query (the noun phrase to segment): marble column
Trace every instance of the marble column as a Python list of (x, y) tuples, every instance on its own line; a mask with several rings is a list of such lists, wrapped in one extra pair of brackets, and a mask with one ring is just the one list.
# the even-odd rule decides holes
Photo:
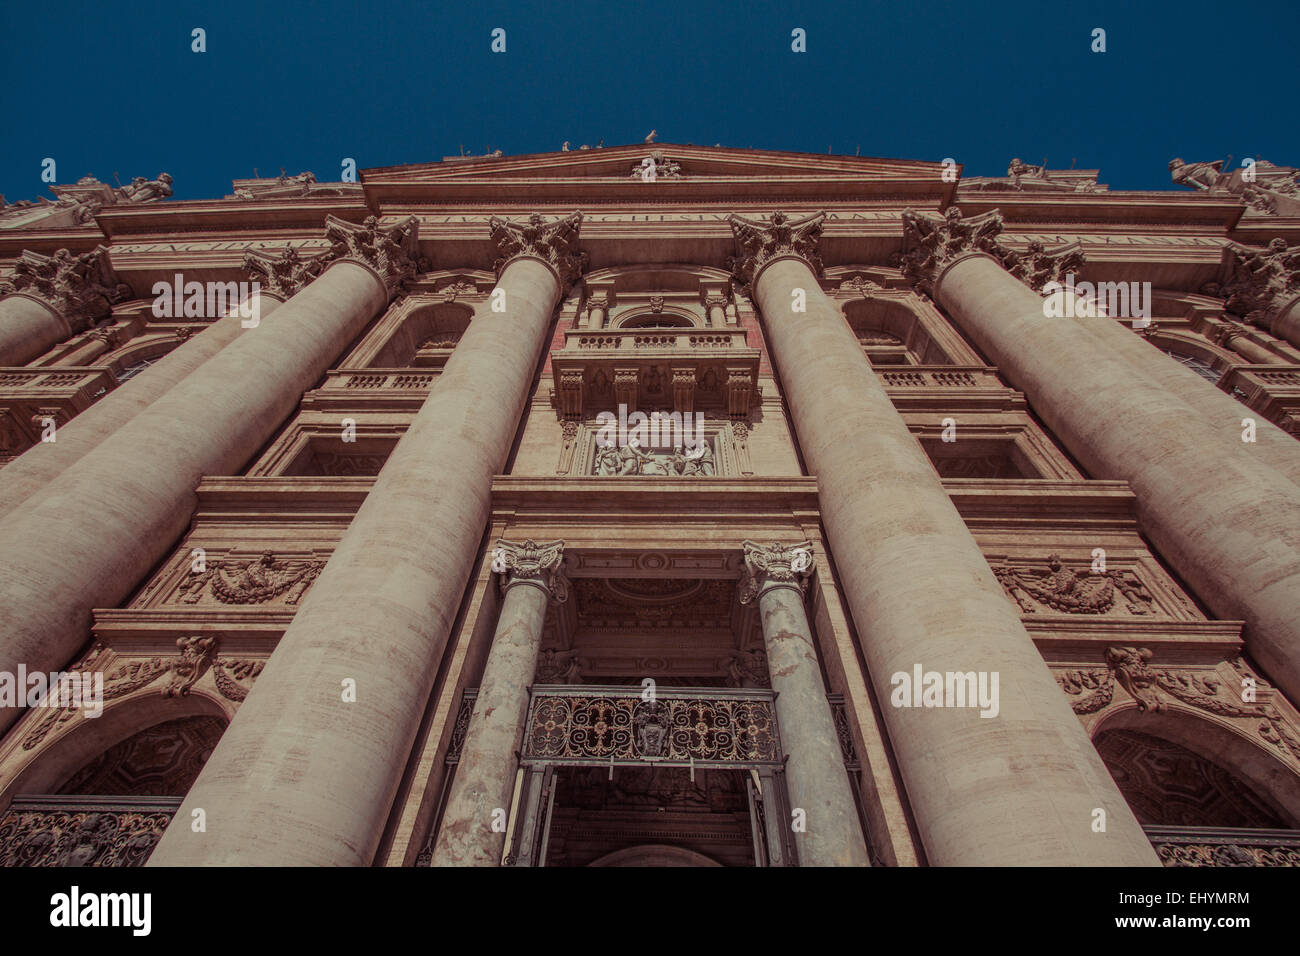
[(548, 600), (567, 600), (567, 584), (562, 574), (563, 541), (535, 544), (531, 539), (521, 544), (500, 541), (494, 555), (494, 570), (500, 569), (504, 598), (431, 861), (432, 866), (500, 866), (507, 833), (493, 830), (494, 817), (509, 813), (517, 762), (543, 631)]
[[(1154, 852), (948, 495), (930, 461), (893, 406), (844, 317), (819, 287), (816, 249), (824, 214), (793, 222), (779, 213), (767, 224), (731, 217), (739, 254), (732, 262), (739, 282), (752, 287), (803, 456), (818, 481), (821, 516), (929, 860), (936, 865), (1159, 865)], [(993, 706), (915, 707), (913, 697), (899, 698), (896, 683), (919, 668), (928, 673), (985, 674), (990, 689), (995, 674), (1000, 692)], [(1098, 808), (1107, 816), (1106, 832), (1092, 830)]]
[[(373, 859), (422, 719), (490, 514), (492, 477), (504, 469), (564, 287), (579, 275), (584, 258), (575, 248), (581, 214), (548, 224), (535, 215), (526, 226), (492, 218), (492, 235), (500, 250), (497, 289), (504, 293), (505, 312), (481, 305), (409, 428), (395, 447), (367, 497), (282, 637), (274, 653), (151, 857), (150, 865), (369, 865)], [(188, 822), (193, 808), (206, 810), (208, 833), (193, 833)]]
[(1272, 679), (1293, 699), (1300, 699), (1300, 494), (1286, 473), (1266, 463), (1256, 444), (1241, 442), (1240, 417), (1236, 434), (1226, 434), (1197, 408), (1117, 354), (1120, 330), (1111, 318), (1045, 318), (1042, 297), (1009, 274), (995, 257), (994, 219), (963, 222), (959, 216), (943, 220), (906, 213), (910, 247), (903, 270), (925, 289), (1013, 386), (1024, 392), (1035, 412), (1095, 478), (1128, 480), (1136, 496), (1141, 526), (1163, 556), (1220, 618), (1245, 620), (1247, 646)]
[[(36, 444), (0, 471), (0, 516), (5, 515), (36, 494), (49, 488), (61, 473), (99, 445), (246, 330), (242, 324), (253, 320), (236, 308), (177, 347), (158, 362), (131, 378), (57, 431), (56, 441)], [(302, 286), (281, 286), (278, 294), (263, 290), (257, 293), (256, 312), (259, 321), (263, 320)]]
[[(800, 866), (870, 866), (869, 858), (804, 605), (804, 589), (812, 568), (812, 543), (785, 546), (776, 543), (765, 546), (746, 540), (743, 545), (747, 573), (741, 587), (740, 602), (747, 605), (757, 598), (772, 687), (776, 694), (777, 723), (786, 760), (785, 774), (792, 812), (802, 815), (794, 835)], [(782, 823), (793, 827), (793, 819)]]
[[(30, 671), (60, 669), (83, 646), (89, 634), (92, 608), (118, 606), (173, 547), (192, 519), (197, 484), (204, 475), (235, 474), (295, 410), (302, 396), (383, 307), (402, 278), (414, 271), (415, 219), (394, 227), (356, 226), (329, 217), (327, 232), (336, 241), (335, 260), (322, 276), (278, 310), (273, 320), (249, 329), (94, 449), (70, 466), (36, 499), (0, 520), (0, 671), (14, 672), (20, 662)], [(0, 731), (18, 717), (16, 708), (0, 709)]]
[(2, 290), (5, 294), (0, 300), (0, 368), (24, 365), (74, 334), (78, 334), (111, 314), (113, 304), (129, 296), (130, 289), (116, 281), (105, 249), (101, 246), (89, 253), (74, 256), (68, 249), (59, 249), (52, 258), (25, 250), (15, 265), (15, 271)]

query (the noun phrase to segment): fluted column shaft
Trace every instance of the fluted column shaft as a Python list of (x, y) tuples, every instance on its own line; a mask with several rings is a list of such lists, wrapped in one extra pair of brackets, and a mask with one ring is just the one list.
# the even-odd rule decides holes
[[(233, 474), (271, 435), (344, 348), (387, 303), (389, 290), (374, 269), (343, 259), (279, 310), (276, 320), (251, 329), (119, 429), (111, 442), (104, 442), (71, 465), (33, 502), (0, 520), (0, 668), (13, 673), (20, 662), (30, 671), (60, 669), (81, 648), (90, 632), (91, 608), (117, 605), (168, 552), (189, 523), (196, 502), (195, 489), (203, 474)], [(0, 731), (17, 717), (16, 709), (0, 709)]]
[[(481, 307), (320, 575), (151, 858), (150, 864), (367, 865), (372, 862), (490, 514), (491, 478), (504, 467), (561, 289), (555, 269), (537, 258), (522, 257), (506, 263), (497, 285), (507, 295), (504, 314)], [(207, 810), (208, 833), (193, 833), (188, 824), (193, 807)], [(355, 700), (345, 700), (348, 680), (354, 682)]]
[(539, 546), (530, 541), (520, 545), (502, 542), (498, 550), (506, 567), (503, 602), (432, 857), (431, 866), (495, 866), (501, 863), (506, 833), (504, 828), (494, 829), (495, 817), (506, 813), (510, 805), (520, 742), (529, 706), (529, 693), (540, 650), (548, 600), (566, 598), (566, 588), (557, 574), (561, 558), (562, 541)]
[[(63, 471), (97, 447), (124, 425), (244, 332), (253, 335), (253, 329), (243, 329), (247, 313), (236, 308), (166, 355), (164, 359), (131, 378), (57, 431), (55, 441), (36, 444), (0, 471), (0, 518), (41, 491), (46, 491)], [(282, 304), (282, 299), (258, 292), (257, 314), (263, 319)]]
[(1164, 557), (1220, 617), (1247, 621), (1246, 640), (1254, 656), (1291, 699), (1300, 699), (1300, 495), (1285, 473), (1263, 461), (1258, 445), (1242, 442), (1239, 414), (1235, 434), (1205, 420), (1201, 411), (1118, 355), (1131, 353), (1111, 319), (1044, 318), (1042, 299), (986, 255), (972, 254), (956, 257), (935, 277), (935, 299), (1015, 387), (1025, 392), (1036, 413), (1095, 477), (1127, 480), (1135, 491), (1141, 524)]
[(785, 777), (792, 810), (801, 819), (782, 822), (792, 827), (800, 866), (870, 866), (869, 858), (836, 731), (803, 601), (803, 582), (811, 570), (811, 545), (807, 542), (790, 549), (776, 544), (769, 548), (745, 541), (746, 564), (749, 572), (741, 598), (745, 604), (757, 596), (770, 677), (776, 696), (777, 723), (786, 760)]
[[(923, 452), (877, 380), (850, 328), (803, 259), (779, 256), (761, 269), (753, 285), (803, 454), (818, 482), (822, 516), (929, 860), (938, 865), (1158, 865), (1156, 856)], [(916, 665), (937, 672), (994, 672), (1000, 676), (1000, 705), (996, 717), (983, 717), (976, 707), (890, 707), (893, 674), (911, 674)], [(1109, 820), (1105, 834), (1092, 831), (1095, 808), (1104, 809)], [(792, 312), (792, 291), (806, 292), (806, 312)]]
[(72, 334), (70, 325), (55, 309), (36, 298), (21, 294), (13, 294), (0, 299), (0, 367), (23, 366)]

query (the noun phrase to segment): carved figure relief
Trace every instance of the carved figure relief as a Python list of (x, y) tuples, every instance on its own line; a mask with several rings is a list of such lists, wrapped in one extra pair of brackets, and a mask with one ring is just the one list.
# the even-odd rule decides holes
[(206, 596), (218, 603), (236, 605), (265, 604), (278, 599), (287, 606), (296, 606), (324, 566), (324, 561), (278, 559), (270, 550), (256, 559), (242, 563), (235, 561), (213, 561), (206, 571), (189, 576), (177, 590), (181, 603), (198, 604)]
[(1142, 615), (1153, 613), (1153, 598), (1134, 572), (1129, 570), (1114, 570), (1097, 573), (1084, 573), (1065, 567), (1058, 554), (1049, 555), (1047, 568), (1019, 566), (996, 566), (992, 569), (1003, 587), (1024, 613), (1036, 613), (1044, 608), (1072, 614), (1103, 614), (1116, 606), (1116, 591), (1124, 598), (1124, 608), (1129, 614)]

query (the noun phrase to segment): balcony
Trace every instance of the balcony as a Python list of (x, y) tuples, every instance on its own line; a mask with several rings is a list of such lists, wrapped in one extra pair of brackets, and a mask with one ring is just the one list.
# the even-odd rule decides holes
[(0, 819), (0, 866), (132, 867), (144, 865), (181, 803), (181, 797), (28, 795), (16, 797)]
[(1300, 830), (1287, 830), (1148, 826), (1143, 828), (1165, 867), (1293, 867), (1300, 866)]

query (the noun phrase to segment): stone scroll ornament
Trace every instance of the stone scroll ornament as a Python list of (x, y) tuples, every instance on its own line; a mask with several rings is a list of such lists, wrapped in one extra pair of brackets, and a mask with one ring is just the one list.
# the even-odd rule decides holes
[(418, 248), (419, 220), (412, 215), (394, 225), (382, 226), (377, 217), (368, 215), (360, 226), (328, 214), (326, 218), (326, 236), (333, 244), (322, 260), (326, 264), (338, 261), (356, 261), (374, 270), (384, 283), (391, 297), (397, 294), (404, 283), (418, 272), (429, 271), (430, 264), (427, 258), (420, 256)]
[(960, 256), (972, 253), (984, 253), (999, 261), (1011, 274), (1039, 293), (1050, 281), (1064, 285), (1068, 274), (1079, 272), (1086, 262), (1079, 241), (1062, 244), (1049, 249), (1036, 241), (1029, 242), (1026, 251), (1017, 251), (1004, 246), (998, 238), (1003, 228), (1003, 218), (997, 209), (967, 219), (957, 207), (950, 207), (941, 215), (931, 215), (906, 209), (902, 214), (905, 245), (897, 263), (904, 276), (922, 293), (932, 296), (935, 279), (944, 268)]
[(7, 281), (0, 283), (0, 295), (18, 294), (38, 300), (62, 316), (69, 324), (73, 333), (83, 332), (96, 323), (110, 317), (113, 305), (131, 298), (130, 287), (118, 281), (110, 262), (106, 247), (100, 246), (90, 252), (74, 256), (68, 249), (58, 249), (51, 258), (25, 250), (15, 263), (14, 271)]
[(768, 222), (748, 219), (734, 214), (728, 217), (737, 253), (726, 260), (726, 267), (734, 276), (743, 295), (750, 297), (749, 290), (755, 278), (766, 264), (778, 258), (793, 257), (803, 260), (817, 277), (822, 274), (823, 264), (817, 250), (826, 216), (824, 211), (793, 220), (782, 211), (773, 212)]
[(498, 279), (510, 260), (522, 257), (539, 259), (551, 266), (559, 277), (562, 286), (566, 288), (580, 276), (588, 263), (587, 253), (577, 250), (577, 243), (583, 215), (580, 211), (549, 223), (538, 213), (531, 214), (526, 223), (518, 223), (493, 216), (489, 222), (492, 240), (498, 248), (499, 256), (493, 266)]
[(775, 543), (764, 545), (747, 539), (742, 544), (746, 571), (742, 579), (738, 596), (741, 604), (750, 604), (769, 586), (789, 586), (803, 592), (813, 568), (812, 542), (808, 541), (789, 545)]
[[(217, 658), (218, 642), (216, 637), (194, 635), (177, 639), (178, 656), (125, 660), (104, 674), (102, 703), (115, 700), (148, 686), (170, 674), (161, 695), (171, 698), (186, 697), (201, 677), (210, 670), (221, 696), (237, 703), (246, 699), (248, 688), (239, 681), (253, 681), (262, 671), (266, 661)], [(80, 712), (75, 708), (52, 708), (27, 732), (22, 741), (22, 750), (33, 750), (57, 727), (65, 724)], [(77, 669), (87, 675), (95, 672), (107, 648), (98, 643)]]
[(500, 583), (503, 591), (516, 584), (529, 583), (539, 586), (558, 603), (564, 603), (568, 599), (569, 583), (563, 571), (563, 541), (557, 541), (538, 543), (530, 539), (521, 543), (499, 540), (492, 554), (491, 570), (501, 576)]

